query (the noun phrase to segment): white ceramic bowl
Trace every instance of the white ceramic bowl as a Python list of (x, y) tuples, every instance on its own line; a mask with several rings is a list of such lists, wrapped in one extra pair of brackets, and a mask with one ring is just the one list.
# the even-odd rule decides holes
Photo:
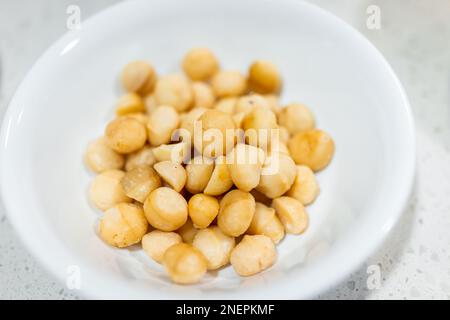
[[(38, 260), (62, 281), (70, 281), (80, 271), (81, 295), (92, 298), (309, 298), (340, 281), (363, 262), (377, 248), (398, 219), (407, 200), (413, 179), (415, 156), (413, 125), (407, 99), (394, 73), (378, 51), (356, 31), (338, 19), (314, 6), (298, 1), (265, 1), (153, 0), (125, 2), (110, 8), (83, 23), (81, 30), (69, 32), (44, 53), (23, 81), (12, 100), (3, 124), (1, 144), (1, 186), (3, 198), (10, 219), (23, 241)], [(179, 286), (171, 284), (160, 266), (150, 261), (139, 249), (119, 250), (107, 246), (96, 236), (95, 225), (100, 214), (88, 204), (87, 189), (93, 175), (84, 167), (82, 156), (88, 142), (101, 134), (105, 124), (113, 115), (114, 104), (121, 91), (118, 76), (124, 63), (134, 59), (146, 59), (152, 62), (161, 74), (180, 70), (180, 60), (188, 48), (199, 45), (214, 49), (224, 68), (245, 70), (254, 58), (266, 58), (278, 65), (284, 77), (283, 101), (301, 101), (310, 106), (318, 119), (318, 125), (334, 137), (337, 148), (333, 162), (318, 176), (322, 192), (315, 204), (309, 207), (310, 227), (304, 235), (287, 237), (279, 246), (279, 261), (268, 271), (250, 278), (239, 278), (230, 267), (208, 276), (196, 286)]]

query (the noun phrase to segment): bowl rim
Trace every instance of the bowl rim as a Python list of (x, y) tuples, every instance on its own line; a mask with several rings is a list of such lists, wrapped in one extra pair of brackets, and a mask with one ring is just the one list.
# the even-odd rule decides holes
[[(307, 293), (300, 294), (295, 291), (296, 285), (294, 280), (284, 284), (285, 289), (289, 286), (291, 290), (278, 290), (276, 295), (270, 294), (274, 299), (293, 298), (312, 298), (340, 283), (350, 274), (356, 270), (374, 253), (383, 245), (394, 226), (399, 220), (410, 197), (413, 189), (416, 170), (416, 147), (415, 126), (409, 101), (404, 89), (392, 68), (378, 49), (359, 31), (342, 19), (315, 4), (303, 1), (285, 0), (278, 0), (277, 2), (283, 1), (282, 5), (302, 6), (324, 16), (327, 20), (332, 20), (341, 27), (346, 29), (357, 40), (369, 48), (373, 55), (377, 57), (384, 66), (387, 72), (393, 81), (395, 88), (400, 98), (402, 106), (398, 106), (404, 114), (405, 129), (404, 138), (408, 139), (407, 148), (409, 163), (405, 163), (401, 185), (403, 192), (391, 206), (392, 217), (389, 222), (378, 237), (365, 244), (365, 249), (354, 253), (352, 259), (346, 263), (346, 267), (340, 269), (334, 273), (333, 280), (319, 283)], [(23, 88), (26, 81), (46, 56), (50, 55), (57, 49), (73, 40), (73, 31), (69, 30), (55, 41), (44, 51), (25, 75), (10, 100), (2, 121), (0, 136), (0, 173), (7, 172), (4, 159), (7, 152), (8, 138), (10, 132), (13, 128), (12, 121), (16, 118), (19, 106), (16, 102), (19, 96), (24, 95)], [(67, 275), (58, 268), (55, 263), (43, 256), (34, 242), (20, 225), (22, 220), (18, 210), (12, 200), (3, 174), (1, 174), (0, 187), (0, 199), (3, 203), (5, 213), (18, 235), (20, 240), (31, 254), (47, 272), (56, 277), (60, 283), (65, 283)], [(83, 27), (88, 26), (101, 16), (106, 16), (123, 7), (133, 5), (141, 0), (121, 2), (105, 8), (83, 20)], [(84, 287), (75, 293), (86, 298), (101, 299), (105, 296), (101, 294), (102, 290), (88, 290)], [(201, 299), (229, 299), (230, 295), (217, 295), (212, 297), (202, 296)], [(160, 294), (160, 299), (182, 299), (180, 295), (174, 296)], [(253, 297), (244, 295), (242, 296), (248, 299)], [(264, 293), (259, 298), (264, 298)], [(269, 2), (274, 0), (264, 0)]]

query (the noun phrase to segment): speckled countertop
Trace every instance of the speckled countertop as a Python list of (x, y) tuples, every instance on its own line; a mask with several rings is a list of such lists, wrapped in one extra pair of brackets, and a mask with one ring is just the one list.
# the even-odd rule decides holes
[[(347, 0), (311, 0), (316, 4), (338, 15), (363, 33), (385, 56), (397, 73), (408, 94), (416, 121), (418, 152), (418, 164), (416, 184), (411, 200), (400, 221), (384, 246), (357, 271), (336, 287), (318, 297), (328, 299), (450, 299), (450, 85), (450, 3), (446, 0), (363, 0), (359, 1)], [(1, 0), (0, 5), (0, 117), (2, 117), (15, 88), (36, 59), (52, 42), (66, 31), (66, 8), (73, 3), (81, 7), (82, 20), (118, 0), (40, 0), (34, 1)], [(26, 251), (6, 218), (3, 207), (0, 207), (0, 299), (73, 299), (80, 298), (42, 269)], [(366, 8), (371, 5), (379, 6), (381, 15), (381, 29), (371, 31), (366, 24), (367, 17)], [(380, 269), (380, 288), (366, 285), (370, 278), (370, 265)]]

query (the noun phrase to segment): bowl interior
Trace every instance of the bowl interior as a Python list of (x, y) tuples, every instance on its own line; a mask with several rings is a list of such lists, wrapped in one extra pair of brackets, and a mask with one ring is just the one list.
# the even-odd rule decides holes
[[(71, 31), (47, 51), (24, 80), (13, 99), (4, 124), (2, 146), (2, 188), (5, 203), (11, 219), (24, 241), (41, 261), (63, 280), (70, 280), (73, 270), (79, 270), (81, 288), (87, 296), (106, 298), (277, 298), (308, 297), (339, 280), (359, 264), (378, 245), (397, 219), (410, 187), (414, 160), (412, 128), (408, 106), (399, 83), (382, 57), (367, 41), (341, 21), (313, 6), (296, 1), (195, 1), (152, 0), (127, 2), (113, 7), (82, 24), (81, 30)], [(284, 78), (282, 102), (300, 101), (311, 107), (316, 116), (318, 126), (331, 134), (336, 142), (336, 154), (331, 164), (318, 175), (321, 193), (316, 202), (309, 207), (310, 227), (303, 236), (288, 236), (278, 247), (278, 263), (268, 271), (250, 278), (238, 278), (230, 267), (209, 275), (197, 286), (178, 286), (171, 284), (161, 267), (147, 258), (139, 248), (120, 250), (106, 246), (96, 235), (96, 223), (101, 214), (88, 204), (87, 189), (93, 177), (84, 166), (82, 157), (88, 142), (101, 134), (106, 123), (113, 117), (115, 103), (121, 92), (118, 76), (124, 64), (134, 59), (144, 59), (152, 62), (160, 74), (180, 72), (180, 61), (186, 50), (195, 46), (208, 46), (217, 54), (224, 69), (245, 70), (255, 58), (269, 59), (278, 65)]]

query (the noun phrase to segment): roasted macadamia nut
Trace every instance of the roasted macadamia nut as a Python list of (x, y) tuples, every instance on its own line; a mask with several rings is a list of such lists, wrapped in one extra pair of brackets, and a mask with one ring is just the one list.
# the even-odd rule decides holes
[[(186, 130), (189, 134), (189, 142), (191, 143), (193, 142), (194, 134), (194, 129), (195, 123), (202, 115), (207, 109), (202, 107), (197, 107), (199, 108), (195, 108), (184, 114), (183, 118), (181, 119), (180, 130)], [(184, 139), (185, 134), (180, 134), (182, 135)]]
[(304, 131), (314, 129), (315, 125), (315, 121), (314, 116), (310, 110), (305, 106), (301, 104), (297, 103), (292, 103), (281, 109), (278, 115), (278, 120), (280, 125), (286, 128), (291, 135)]
[(145, 112), (145, 107), (143, 99), (137, 94), (133, 92), (126, 94), (119, 99), (116, 109), (116, 114), (120, 116), (123, 115), (133, 113)]
[(229, 172), (233, 182), (237, 188), (243, 191), (249, 191), (258, 186), (260, 179), (263, 164), (265, 160), (265, 155), (263, 150), (259, 148), (241, 143), (238, 143), (235, 147), (227, 156), (227, 163)]
[(200, 229), (207, 228), (217, 216), (219, 211), (219, 201), (213, 197), (200, 193), (191, 197), (188, 202), (188, 207), (189, 215), (195, 227)]
[(138, 151), (135, 152), (127, 155), (125, 166), (125, 170), (128, 171), (140, 166), (153, 166), (154, 163), (156, 163), (156, 160), (151, 147), (147, 146), (144, 146), (143, 148)]
[(320, 190), (317, 180), (313, 172), (308, 166), (298, 165), (296, 177), (292, 186), (290, 190), (285, 194), (300, 201), (303, 205), (307, 205), (313, 202), (319, 194)]
[(290, 154), (295, 162), (300, 165), (305, 165), (312, 169), (315, 172), (324, 168), (328, 165), (332, 158), (334, 153), (335, 147), (333, 139), (324, 131), (317, 129), (297, 133), (289, 140), (288, 146)]
[(185, 187), (187, 191), (193, 194), (201, 193), (206, 187), (211, 177), (214, 167), (214, 161), (208, 158), (200, 156), (196, 156), (187, 164), (185, 170), (186, 170), (187, 178)]
[(108, 170), (121, 169), (123, 166), (125, 161), (123, 155), (116, 152), (108, 146), (104, 137), (101, 137), (89, 143), (87, 150), (85, 154), (85, 161), (89, 168), (96, 173), (100, 173)]
[(186, 182), (186, 172), (184, 168), (181, 164), (174, 163), (170, 161), (163, 161), (155, 164), (154, 168), (161, 178), (172, 187), (175, 191), (180, 192), (183, 188)]
[(268, 101), (262, 96), (258, 94), (252, 94), (248, 95), (245, 95), (236, 100), (234, 112), (238, 113), (242, 112), (246, 115), (253, 111), (254, 109), (259, 108), (266, 109), (270, 110), (270, 105)]
[(248, 276), (256, 274), (268, 268), (274, 264), (277, 255), (274, 244), (270, 238), (264, 235), (245, 235), (239, 244), (232, 250), (230, 260), (232, 266), (237, 273), (242, 276)]
[(211, 81), (212, 88), (215, 94), (218, 98), (227, 97), (239, 96), (245, 93), (247, 89), (247, 81), (245, 77), (239, 72), (235, 71), (220, 71), (215, 74)]
[(143, 100), (144, 102), (144, 104), (147, 114), (151, 114), (156, 108), (158, 105), (158, 104), (153, 94), (149, 94), (145, 96)]
[(294, 162), (290, 156), (284, 153), (275, 153), (267, 156), (262, 170), (259, 184), (256, 189), (268, 197), (273, 199), (282, 195), (291, 188), (296, 176), (296, 167)]
[(182, 238), (185, 243), (192, 244), (193, 240), (199, 229), (195, 228), (191, 220), (189, 218), (184, 225), (176, 231)]
[(121, 184), (121, 181), (125, 174), (123, 171), (117, 170), (109, 170), (103, 172), (95, 177), (90, 187), (89, 193), (91, 202), (98, 208), (103, 211), (108, 209), (114, 206), (119, 203), (124, 202), (130, 202), (133, 200), (127, 196)]
[(124, 67), (121, 78), (123, 87), (128, 91), (137, 93), (141, 95), (145, 95), (153, 90), (155, 84), (157, 79), (156, 73), (153, 67), (149, 64), (143, 61), (135, 61), (131, 62)]
[(198, 282), (203, 277), (207, 270), (207, 260), (199, 250), (191, 245), (183, 243), (179, 243), (172, 246), (166, 250), (163, 259), (163, 264), (171, 280), (180, 284), (190, 284)]
[(187, 162), (190, 157), (191, 153), (191, 146), (189, 143), (182, 141), (182, 142), (171, 144), (163, 144), (153, 149), (153, 153), (157, 162), (166, 161), (170, 161), (179, 164)]
[(279, 93), (281, 86), (281, 77), (277, 68), (274, 64), (268, 61), (262, 60), (257, 60), (250, 66), (249, 71), (249, 83), (252, 90), (259, 93)]
[(221, 156), (216, 159), (214, 168), (210, 178), (203, 192), (208, 195), (218, 196), (226, 192), (233, 186), (233, 182), (226, 163), (226, 158), (223, 156)]
[(296, 234), (300, 234), (304, 232), (308, 225), (308, 217), (305, 209), (302, 203), (296, 199), (285, 196), (278, 198), (274, 199), (271, 206), (275, 209), (276, 213), (284, 227), (285, 231), (288, 233)]
[(174, 107), (178, 112), (182, 112), (188, 110), (192, 106), (194, 99), (193, 91), (190, 83), (188, 79), (181, 75), (176, 74), (172, 74), (161, 78), (158, 80), (155, 89), (154, 94), (157, 104), (162, 105), (166, 105)]
[(195, 108), (201, 107), (206, 108), (211, 108), (214, 106), (215, 100), (215, 96), (210, 85), (207, 84), (203, 82), (195, 82), (192, 84), (192, 88), (194, 96), (194, 104), (193, 104)]
[(279, 134), (276, 116), (270, 109), (260, 108), (255, 108), (244, 118), (242, 126), (245, 132), (246, 143), (252, 145), (263, 148), (265, 151), (267, 148), (270, 144), (273, 136), (277, 137)]
[(238, 99), (235, 97), (227, 97), (221, 99), (214, 105), (214, 109), (231, 115), (232, 114), (235, 112), (235, 106)]
[(282, 224), (276, 214), (274, 209), (266, 206), (262, 203), (256, 202), (255, 213), (252, 221), (248, 230), (247, 229), (247, 234), (255, 235), (259, 234), (267, 236), (272, 239), (274, 243), (278, 243), (283, 238), (285, 233), (284, 228)]
[(233, 190), (229, 192), (221, 199), (219, 213), (217, 219), (217, 223), (221, 230), (227, 235), (236, 237), (244, 233), (248, 228), (253, 218), (255, 210), (255, 199), (250, 193), (239, 190)]
[(235, 124), (232, 117), (225, 113), (212, 109), (204, 112), (200, 117), (198, 121), (198, 126), (194, 130), (194, 147), (205, 156), (210, 157), (215, 157), (226, 154), (233, 148), (236, 141)]
[(179, 116), (177, 112), (173, 107), (169, 106), (159, 106), (149, 115), (148, 132), (149, 141), (152, 146), (158, 146), (162, 144), (168, 144), (171, 140), (172, 134), (175, 129), (178, 128), (180, 121)]
[(147, 197), (150, 193), (152, 191), (161, 186), (161, 180), (157, 173), (153, 168), (146, 166), (139, 166), (127, 172), (124, 176), (121, 181), (122, 186), (127, 196), (139, 202), (143, 203)]
[(138, 150), (144, 146), (147, 138), (147, 133), (144, 125), (139, 121), (135, 119), (128, 117), (120, 117), (110, 122), (107, 126), (105, 132), (105, 136), (108, 146), (118, 153), (126, 154), (131, 153)]
[(193, 241), (193, 246), (202, 252), (207, 261), (207, 266), (208, 270), (215, 270), (229, 263), (230, 254), (235, 245), (235, 238), (225, 235), (217, 226), (213, 226), (205, 229), (200, 230), (196, 235)]
[(176, 244), (182, 243), (182, 239), (180, 235), (174, 232), (167, 232), (156, 230), (146, 234), (142, 239), (142, 247), (149, 257), (150, 257), (158, 263), (162, 263), (164, 255), (167, 249)]
[(157, 229), (164, 231), (173, 231), (181, 227), (186, 222), (188, 215), (188, 208), (186, 200), (179, 193), (172, 189), (167, 187), (160, 187), (151, 192), (144, 203), (144, 210), (146, 218), (151, 225)]
[(186, 54), (182, 62), (182, 66), (185, 73), (193, 80), (208, 80), (218, 71), (219, 67), (218, 61), (212, 51), (206, 48), (193, 48)]
[(107, 243), (113, 246), (121, 248), (123, 247), (127, 247), (140, 242), (147, 231), (148, 225), (141, 207), (130, 203), (121, 203), (108, 209), (104, 214), (99, 223), (99, 233), (101, 238)]

